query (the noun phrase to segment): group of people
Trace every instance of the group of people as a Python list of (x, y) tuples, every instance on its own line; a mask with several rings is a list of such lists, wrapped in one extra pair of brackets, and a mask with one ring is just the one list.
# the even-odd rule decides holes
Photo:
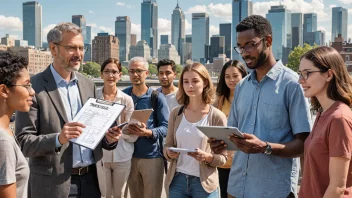
[[(339, 52), (330, 47), (317, 47), (301, 56), (298, 74), (283, 65), (281, 61), (275, 59), (272, 52), (273, 36), (270, 23), (261, 16), (253, 15), (246, 18), (237, 25), (237, 45), (235, 49), (243, 58), (250, 72), (237, 60), (228, 61), (222, 69), (216, 90), (206, 68), (198, 62), (185, 65), (179, 77), (178, 89), (172, 82), (177, 77), (175, 63), (171, 60), (159, 60), (157, 67), (161, 88), (154, 90), (145, 83), (148, 75), (148, 61), (138, 56), (129, 61), (128, 72), (132, 86), (120, 91), (117, 84), (122, 74), (121, 64), (118, 59), (110, 58), (101, 65), (101, 76), (105, 86), (96, 90), (95, 84), (78, 72), (84, 53), (83, 37), (80, 28), (71, 23), (60, 23), (48, 33), (47, 38), (54, 61), (47, 69), (31, 78), (26, 68), (27, 61), (6, 51), (0, 54), (0, 197), (110, 197), (126, 197), (128, 191), (132, 198), (160, 198), (163, 186), (169, 198), (196, 197), (202, 198), (233, 197), (255, 198), (260, 197), (276, 198), (307, 197), (352, 197), (351, 157), (352, 153), (352, 82)], [(93, 97), (123, 104), (127, 106), (112, 127), (108, 131), (96, 149), (91, 150), (69, 142), (81, 134), (85, 126), (72, 120), (89, 97)], [(196, 126), (225, 126), (237, 127), (245, 138), (232, 135), (228, 137), (238, 150), (228, 151), (223, 140), (205, 136)], [(154, 109), (147, 123), (130, 123), (120, 129), (117, 124), (130, 121), (133, 110)], [(185, 154), (172, 151), (170, 147), (192, 149), (196, 151)], [(10, 118), (16, 110), (15, 134), (9, 127)], [(317, 112), (315, 123), (311, 123), (311, 109)], [(300, 169), (303, 173), (299, 191), (297, 187)]]

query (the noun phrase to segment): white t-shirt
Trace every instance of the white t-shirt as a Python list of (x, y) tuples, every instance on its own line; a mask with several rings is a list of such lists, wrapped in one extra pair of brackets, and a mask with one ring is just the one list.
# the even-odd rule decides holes
[[(209, 126), (208, 115), (207, 115), (196, 123), (192, 123), (188, 122), (184, 114), (183, 113), (182, 119), (176, 132), (176, 139), (178, 148), (194, 149), (201, 147), (202, 140), (205, 135), (195, 126)], [(176, 171), (189, 175), (200, 177), (200, 168), (199, 161), (190, 156), (186, 154), (180, 154), (177, 161)]]
[[(170, 113), (175, 107), (179, 106), (179, 104), (176, 99), (176, 94), (178, 90), (178, 88), (176, 88), (175, 92), (165, 95), (164, 93), (164, 95), (166, 99), (168, 105), (169, 111)], [(162, 89), (161, 87), (156, 90), (161, 93), (162, 93)]]

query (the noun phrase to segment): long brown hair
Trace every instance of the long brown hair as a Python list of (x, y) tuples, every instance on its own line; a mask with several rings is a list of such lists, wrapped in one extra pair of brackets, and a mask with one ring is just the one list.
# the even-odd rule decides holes
[[(329, 83), (327, 90), (327, 94), (328, 98), (337, 101), (341, 101), (350, 107), (352, 103), (352, 80), (348, 72), (344, 62), (341, 56), (334, 48), (325, 46), (321, 46), (313, 49), (307, 52), (301, 57), (313, 62), (314, 66), (318, 68), (320, 71), (325, 72), (330, 69), (332, 71), (333, 75), (332, 79)], [(316, 97), (311, 97), (311, 103), (312, 109), (318, 111), (322, 111), (321, 105)]]
[(203, 89), (202, 96), (203, 101), (207, 104), (209, 104), (213, 103), (215, 95), (215, 89), (209, 74), (207, 70), (201, 63), (195, 62), (196, 63), (186, 65), (183, 69), (181, 74), (180, 77), (178, 87), (179, 89), (176, 96), (178, 103), (187, 106), (189, 103), (189, 96), (185, 93), (183, 85), (184, 73), (188, 71), (192, 71), (197, 73), (202, 79), (205, 84), (207, 84), (207, 86)]

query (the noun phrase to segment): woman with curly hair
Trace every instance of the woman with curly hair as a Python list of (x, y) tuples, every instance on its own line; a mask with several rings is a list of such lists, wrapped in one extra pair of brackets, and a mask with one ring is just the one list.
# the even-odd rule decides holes
[(15, 197), (27, 198), (29, 173), (29, 167), (27, 162), (20, 149), (13, 132), (9, 127), (11, 115), (16, 111), (28, 112), (32, 103), (32, 98), (35, 93), (31, 86), (29, 73), (27, 70), (27, 60), (22, 57), (15, 56), (9, 52), (0, 52), (0, 165), (1, 169), (0, 174), (0, 197), (10, 198)]
[(314, 197), (333, 198), (352, 197), (352, 163), (351, 159), (352, 155), (352, 113), (351, 109), (352, 103), (352, 81), (341, 56), (334, 48), (323, 46), (309, 51), (302, 56), (299, 67), (299, 82), (303, 88), (305, 97), (311, 98), (311, 103), (312, 109), (318, 112), (312, 131), (305, 142), (304, 149), (304, 165), (302, 181), (299, 194), (299, 198), (309, 198)]

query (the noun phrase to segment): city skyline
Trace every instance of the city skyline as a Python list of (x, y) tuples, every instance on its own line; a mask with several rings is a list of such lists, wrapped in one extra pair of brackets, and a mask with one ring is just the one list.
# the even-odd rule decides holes
[[(90, 0), (84, 2), (75, 0), (65, 3), (66, 0), (57, 5), (50, 2), (42, 1), (38, 1), (42, 8), (42, 17), (43, 41), (46, 41), (46, 34), (55, 24), (65, 21), (71, 21), (72, 15), (84, 15), (87, 25), (92, 26), (92, 39), (98, 32), (107, 32), (114, 35), (114, 23), (117, 16), (130, 16), (131, 20), (131, 33), (137, 35), (137, 41), (141, 39), (141, 27), (140, 23), (141, 17), (141, 6), (142, 0), (118, 1), (107, 0), (102, 3), (97, 4)], [(318, 19), (317, 30), (325, 30), (325, 38), (327, 43), (331, 38), (331, 30), (332, 11), (331, 7), (338, 6), (342, 6), (348, 10), (348, 38), (352, 38), (352, 1), (346, 0), (305, 0), (285, 0), (281, 3), (293, 13), (299, 12), (306, 13), (317, 13)], [(190, 35), (192, 23), (191, 13), (208, 12), (210, 20), (209, 36), (219, 34), (219, 23), (231, 23), (232, 4), (232, 0), (219, 0), (215, 1), (205, 0), (199, 0), (191, 1), (179, 0), (179, 7), (185, 12), (185, 33)], [(22, 3), (27, 1), (14, 0), (5, 6), (0, 7), (0, 37), (4, 37), (7, 32), (12, 37), (16, 39), (23, 39), (23, 32)], [(173, 10), (177, 4), (177, 0), (167, 2), (159, 0), (157, 1), (158, 7), (158, 40), (160, 40), (160, 35), (164, 34), (171, 35), (171, 15)], [(273, 1), (253, 0), (253, 14), (258, 14), (264, 16), (268, 13), (270, 6), (279, 5), (279, 1)], [(63, 12), (58, 10), (66, 10)]]

